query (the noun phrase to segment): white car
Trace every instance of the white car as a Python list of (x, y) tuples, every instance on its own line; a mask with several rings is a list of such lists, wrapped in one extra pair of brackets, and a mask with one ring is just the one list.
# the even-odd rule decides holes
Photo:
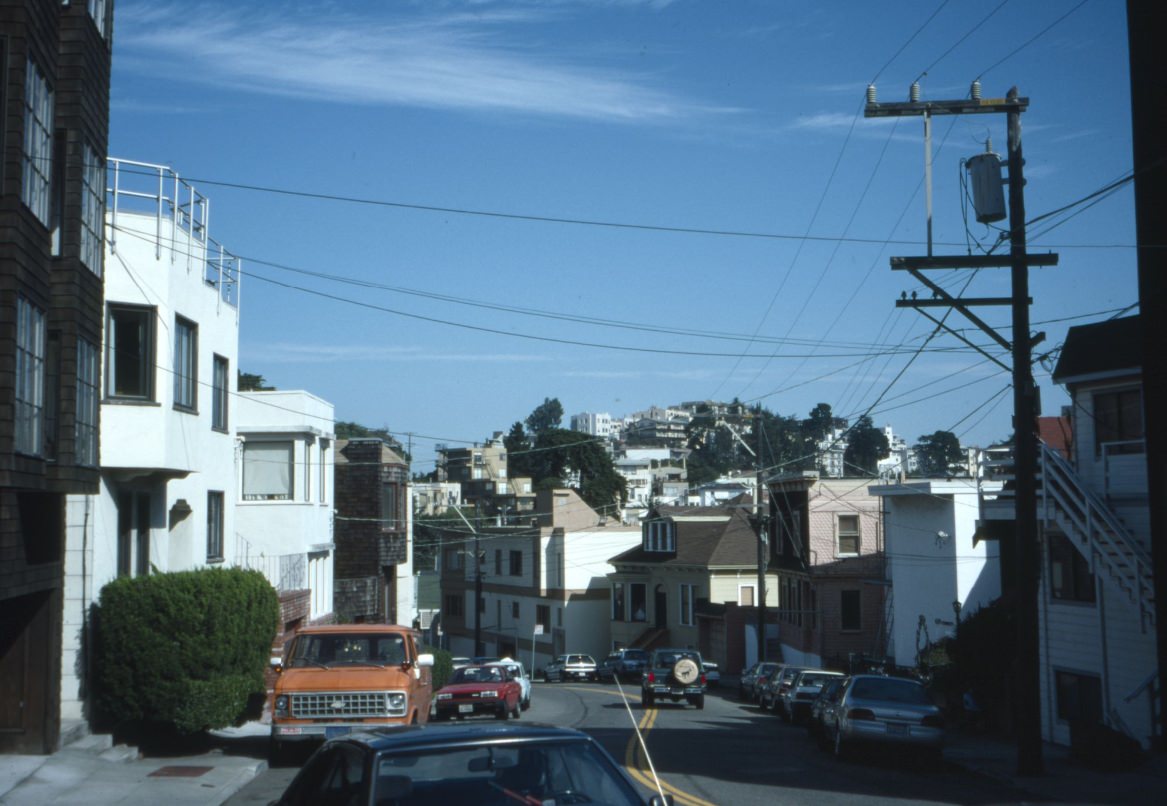
[(520, 702), (522, 710), (526, 710), (530, 708), (532, 686), (530, 678), (521, 662), (512, 658), (506, 657), (487, 665), (504, 667), (510, 675), (519, 682), (521, 689), (521, 695)]

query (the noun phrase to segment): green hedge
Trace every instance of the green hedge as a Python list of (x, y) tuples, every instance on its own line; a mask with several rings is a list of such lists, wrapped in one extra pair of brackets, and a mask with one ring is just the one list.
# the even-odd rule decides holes
[(453, 656), (449, 651), (428, 646), (421, 646), (418, 651), (422, 653), (432, 653), (434, 657), (434, 665), (432, 669), (431, 678), (432, 689), (435, 693), (447, 683), (453, 672)]
[(247, 710), (249, 698), (265, 692), (264, 677), (279, 619), (278, 595), (263, 575), (256, 571), (215, 568), (119, 579), (103, 587), (95, 612), (94, 694), (100, 722), (116, 726), (128, 723), (156, 723), (172, 726), (182, 734), (234, 725)]

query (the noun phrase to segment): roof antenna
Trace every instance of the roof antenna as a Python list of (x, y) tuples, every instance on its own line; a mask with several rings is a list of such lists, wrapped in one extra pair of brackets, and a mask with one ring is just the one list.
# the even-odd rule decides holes
[(620, 683), (619, 675), (615, 674), (614, 679), (627, 712), (632, 723), (642, 752), (648, 763), (652, 778), (663, 803), (669, 803), (670, 799), (666, 797), (662, 784), (656, 771), (637, 720), (633, 713), (626, 694)]

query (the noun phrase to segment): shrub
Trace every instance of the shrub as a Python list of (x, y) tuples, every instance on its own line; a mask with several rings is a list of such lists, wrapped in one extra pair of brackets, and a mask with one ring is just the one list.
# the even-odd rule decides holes
[(435, 692), (447, 683), (453, 672), (453, 656), (449, 651), (427, 646), (423, 646), (418, 650), (423, 653), (432, 653), (434, 657), (434, 663), (431, 676), (432, 690)]
[(171, 726), (182, 734), (232, 725), (245, 713), (250, 696), (265, 692), (264, 676), (279, 618), (278, 596), (261, 572), (213, 568), (114, 580), (103, 588), (94, 614), (95, 647), (94, 674), (95, 703), (99, 721), (115, 726), (131, 723), (153, 723)]

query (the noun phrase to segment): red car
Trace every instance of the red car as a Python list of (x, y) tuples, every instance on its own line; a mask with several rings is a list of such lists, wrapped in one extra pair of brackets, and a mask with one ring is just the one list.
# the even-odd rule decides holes
[(504, 720), (510, 715), (517, 719), (521, 712), (521, 687), (517, 680), (508, 678), (503, 667), (491, 665), (471, 665), (456, 670), (447, 684), (437, 692), (434, 698), (437, 720), (447, 720), (453, 717), (460, 719), (469, 716), (486, 713), (493, 714), (497, 719)]

